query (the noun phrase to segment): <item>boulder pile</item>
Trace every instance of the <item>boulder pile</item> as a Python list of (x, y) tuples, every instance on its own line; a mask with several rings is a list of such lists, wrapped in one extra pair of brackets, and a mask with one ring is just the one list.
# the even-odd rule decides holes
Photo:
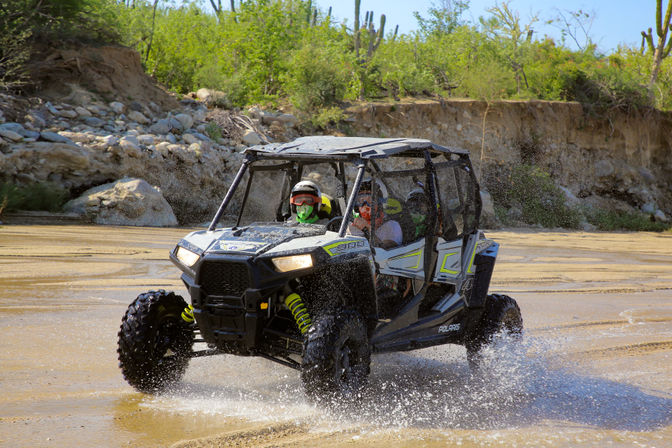
[[(93, 101), (82, 104), (54, 103), (37, 100), (30, 103), (20, 118), (15, 111), (15, 97), (0, 94), (0, 181), (22, 184), (49, 182), (62, 186), (74, 194), (124, 178), (143, 179), (149, 185), (140, 189), (145, 192), (151, 184), (159, 189), (182, 224), (200, 222), (212, 216), (229, 185), (242, 158), (241, 151), (254, 144), (288, 139), (296, 136), (296, 119), (287, 114), (262, 112), (254, 107), (245, 114), (217, 109), (210, 110), (204, 102), (188, 98), (181, 100), (178, 108), (166, 112), (155, 103)], [(134, 218), (122, 223), (118, 217), (106, 219), (108, 207), (94, 207), (84, 198), (85, 207), (74, 207), (95, 222), (137, 225)], [(139, 195), (127, 194), (112, 201), (118, 209), (125, 208), (120, 203), (129, 200), (147, 212), (154, 209), (154, 205), (140, 204)], [(164, 225), (172, 225), (170, 220), (148, 219), (141, 222), (160, 222)], [(7, 120), (12, 110), (15, 120)]]

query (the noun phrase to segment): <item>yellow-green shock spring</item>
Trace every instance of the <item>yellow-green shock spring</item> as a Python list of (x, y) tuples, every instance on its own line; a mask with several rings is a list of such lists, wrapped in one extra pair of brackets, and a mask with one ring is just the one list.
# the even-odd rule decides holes
[(296, 322), (301, 334), (305, 334), (308, 329), (312, 323), (310, 316), (300, 296), (296, 293), (292, 293), (285, 298), (285, 304), (290, 310)]
[(194, 322), (193, 307), (192, 305), (188, 305), (183, 311), (181, 314), (182, 319), (189, 324)]

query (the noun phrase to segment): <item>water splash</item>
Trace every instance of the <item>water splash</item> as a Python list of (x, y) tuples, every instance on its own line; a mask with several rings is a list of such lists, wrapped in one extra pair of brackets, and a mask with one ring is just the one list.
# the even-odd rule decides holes
[(550, 419), (617, 430), (648, 431), (672, 424), (672, 396), (649, 395), (635, 386), (577, 373), (576, 365), (562, 355), (563, 340), (526, 338), (521, 343), (501, 336), (483, 350), (480, 371), (470, 372), (462, 346), (443, 346), (406, 353), (383, 354), (374, 357), (368, 386), (357, 404), (314, 405), (303, 394), (298, 372), (255, 358), (241, 358), (230, 356), (208, 359), (191, 366), (185, 381), (169, 394), (147, 399), (143, 405), (171, 412), (189, 412), (275, 423), (291, 421), (307, 423), (315, 430), (334, 430), (338, 428), (363, 428), (392, 431), (408, 428), (427, 429), (506, 429), (539, 424)]

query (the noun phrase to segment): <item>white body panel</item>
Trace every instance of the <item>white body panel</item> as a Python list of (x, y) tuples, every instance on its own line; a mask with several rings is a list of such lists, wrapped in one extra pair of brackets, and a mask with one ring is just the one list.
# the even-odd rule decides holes
[(400, 247), (387, 250), (380, 248), (376, 248), (375, 259), (378, 264), (380, 273), (383, 274), (413, 278), (424, 279), (424, 268), (425, 242), (424, 238), (410, 244)]

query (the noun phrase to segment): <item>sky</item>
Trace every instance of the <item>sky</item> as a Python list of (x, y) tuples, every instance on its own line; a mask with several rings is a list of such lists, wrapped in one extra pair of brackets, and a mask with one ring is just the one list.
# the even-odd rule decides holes
[[(560, 31), (552, 26), (544, 25), (545, 21), (558, 16), (558, 9), (563, 12), (581, 10), (594, 13), (594, 20), (589, 34), (600, 51), (609, 53), (622, 43), (639, 46), (641, 42), (641, 32), (651, 27), (655, 30), (655, 0), (562, 0), (561, 2), (548, 0), (510, 0), (509, 7), (518, 12), (522, 23), (528, 23), (533, 14), (537, 14), (540, 20), (533, 26), (536, 37), (548, 35), (560, 41)], [(427, 10), (439, 2), (435, 0), (361, 0), (361, 21), (364, 17), (365, 11), (374, 11), (374, 20), (377, 25), (381, 13), (386, 14), (386, 33), (398, 24), (400, 33), (408, 33), (416, 30), (418, 24), (412, 12), (417, 11), (423, 16), (427, 16)], [(332, 15), (339, 23), (346, 19), (350, 27), (354, 20), (354, 0), (313, 0), (324, 12), (332, 5)], [(469, 9), (463, 18), (477, 23), (479, 16), (488, 16), (487, 9), (495, 5), (495, 0), (471, 0)], [(568, 40), (567, 45), (571, 48), (577, 48)]]

